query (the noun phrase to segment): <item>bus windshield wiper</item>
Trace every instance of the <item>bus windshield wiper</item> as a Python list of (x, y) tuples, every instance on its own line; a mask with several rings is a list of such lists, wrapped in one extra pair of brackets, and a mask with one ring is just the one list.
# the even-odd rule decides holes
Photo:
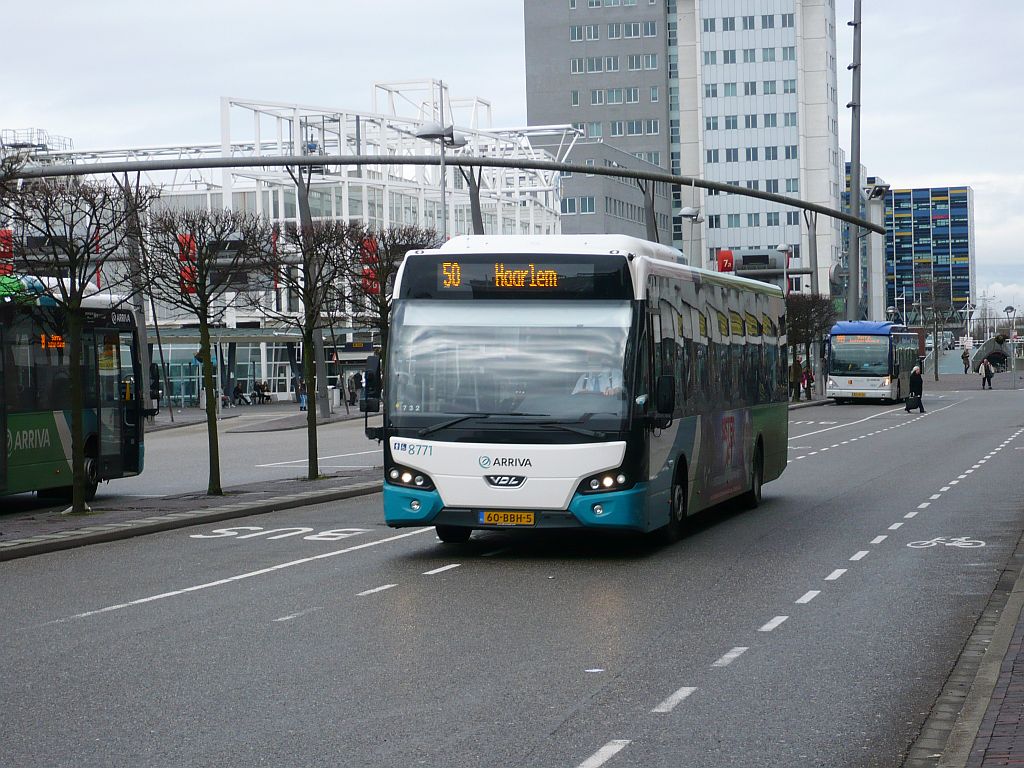
[(470, 419), (479, 418), (485, 419), (490, 417), (494, 414), (486, 413), (472, 413), (468, 414), (464, 414), (449, 420), (437, 423), (419, 430), (417, 434), (421, 437), (425, 436)]
[(535, 416), (548, 418), (536, 419), (522, 418), (498, 420), (494, 423), (524, 424), (533, 426), (550, 427), (567, 431), (589, 437), (602, 438), (606, 436), (604, 432), (589, 430), (575, 425), (585, 423), (595, 414), (589, 412), (581, 415), (579, 419), (574, 422), (567, 422), (550, 419), (550, 414), (524, 414), (516, 413), (506, 414), (510, 416)]

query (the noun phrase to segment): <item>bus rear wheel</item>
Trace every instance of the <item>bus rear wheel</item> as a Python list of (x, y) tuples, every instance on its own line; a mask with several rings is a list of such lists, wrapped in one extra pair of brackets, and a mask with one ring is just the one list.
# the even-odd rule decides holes
[(760, 442), (755, 449), (751, 469), (751, 481), (749, 490), (741, 497), (741, 501), (746, 509), (752, 509), (756, 508), (760, 505), (762, 498), (763, 474), (763, 452)]
[(435, 530), (438, 538), (444, 543), (465, 543), (469, 540), (472, 533), (472, 528), (446, 525), (436, 525)]

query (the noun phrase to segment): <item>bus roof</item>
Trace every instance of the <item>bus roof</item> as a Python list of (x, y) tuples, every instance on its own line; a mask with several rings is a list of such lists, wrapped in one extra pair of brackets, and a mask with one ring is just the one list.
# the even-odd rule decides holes
[(833, 335), (871, 335), (888, 336), (895, 332), (903, 332), (907, 330), (904, 326), (890, 322), (870, 321), (841, 321), (834, 324), (830, 332)]
[(589, 235), (465, 235), (454, 237), (437, 249), (442, 252), (481, 253), (596, 254), (621, 253), (686, 264), (686, 258), (681, 251), (672, 247), (629, 236), (614, 234), (593, 234)]

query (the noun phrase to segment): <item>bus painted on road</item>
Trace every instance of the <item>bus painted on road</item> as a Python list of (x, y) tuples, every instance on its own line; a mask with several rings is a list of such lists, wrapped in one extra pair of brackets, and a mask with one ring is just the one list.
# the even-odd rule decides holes
[(857, 321), (843, 321), (835, 324), (830, 331), (828, 347), (828, 375), (826, 383), (826, 397), (835, 399), (836, 403), (857, 400), (883, 400), (893, 402), (901, 401), (909, 391), (909, 375), (919, 359), (919, 340), (917, 334), (910, 331), (904, 326), (887, 322)]
[[(65, 313), (41, 292), (17, 290), (12, 285), (14, 280), (30, 281), (34, 279), (6, 277), (0, 291), (0, 428), (6, 436), (6, 451), (0, 452), (0, 495), (34, 491), (70, 497), (72, 481), (71, 396)], [(136, 328), (132, 312), (111, 307), (109, 297), (86, 298), (82, 361), (83, 376), (86, 498), (94, 498), (98, 482), (138, 474), (143, 470), (143, 394), (137, 391), (136, 382), (141, 381)]]
[(738, 495), (751, 507), (760, 503), (762, 483), (778, 478), (786, 466), (788, 439), (785, 306), (781, 290), (768, 284), (688, 267), (677, 250), (638, 239), (619, 236), (458, 236), (436, 250), (410, 251), (396, 277), (390, 344), (384, 372), (384, 425), (369, 432), (384, 441), (384, 516), (392, 527), (434, 525), (442, 542), (466, 541), (474, 529), (572, 528), (662, 531), (670, 541), (682, 531), (686, 516)]

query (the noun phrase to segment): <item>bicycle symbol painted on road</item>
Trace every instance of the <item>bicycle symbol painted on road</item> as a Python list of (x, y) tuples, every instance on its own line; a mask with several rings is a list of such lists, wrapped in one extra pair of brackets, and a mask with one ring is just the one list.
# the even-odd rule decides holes
[(928, 548), (940, 545), (964, 548), (976, 548), (986, 546), (985, 542), (972, 539), (966, 536), (958, 537), (938, 537), (924, 541), (909, 542), (907, 546), (913, 548)]

